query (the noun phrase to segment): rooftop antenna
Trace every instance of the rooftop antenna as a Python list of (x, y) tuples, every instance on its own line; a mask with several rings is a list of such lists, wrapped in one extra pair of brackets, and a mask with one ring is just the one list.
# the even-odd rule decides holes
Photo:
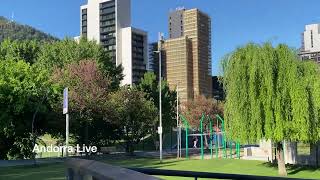
[(14, 22), (14, 12), (12, 12), (11, 19), (5, 24), (10, 24)]
[(12, 12), (11, 21), (12, 23), (14, 20), (14, 12)]
[(176, 9), (176, 11), (184, 10), (186, 8), (183, 6), (178, 6)]

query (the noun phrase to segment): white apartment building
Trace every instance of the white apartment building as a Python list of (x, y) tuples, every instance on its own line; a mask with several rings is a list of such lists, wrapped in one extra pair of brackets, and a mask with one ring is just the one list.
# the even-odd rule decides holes
[(124, 81), (123, 79), (122, 85), (129, 84), (135, 84), (139, 82), (143, 76), (146, 71), (147, 62), (148, 56), (148, 47), (145, 45), (148, 44), (147, 32), (137, 29), (130, 27), (125, 28), (121, 29), (121, 35), (124, 40), (125, 38), (125, 42), (121, 43), (122, 54), (121, 58), (122, 60), (123, 70), (123, 74), (125, 74)]
[[(147, 33), (138, 29), (131, 28), (131, 0), (88, 0), (87, 4), (81, 6), (80, 11), (80, 16), (81, 20), (80, 27), (81, 36), (87, 37), (90, 40), (94, 40), (101, 44), (108, 53), (112, 60), (117, 65), (122, 65), (123, 69), (124, 80), (121, 83), (121, 85), (131, 85), (138, 82), (143, 76), (136, 77), (137, 74), (140, 74), (140, 69), (136, 73), (133, 65), (139, 60), (139, 64), (145, 64), (145, 66), (140, 68), (146, 70), (147, 54), (145, 51), (141, 52), (143, 59), (134, 57), (134, 54), (132, 50), (136, 48), (131, 42), (133, 42), (132, 37), (133, 32), (129, 33), (132, 29), (136, 32), (142, 34), (145, 39), (147, 39)], [(147, 49), (148, 43), (144, 41), (140, 48)]]
[(302, 60), (312, 59), (318, 62), (320, 62), (320, 24), (310, 24), (305, 26), (305, 30), (302, 34), (302, 44), (301, 49), (299, 54)]

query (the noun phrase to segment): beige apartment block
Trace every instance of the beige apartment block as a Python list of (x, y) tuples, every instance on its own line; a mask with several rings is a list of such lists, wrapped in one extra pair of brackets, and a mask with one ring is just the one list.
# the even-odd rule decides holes
[(166, 78), (169, 84), (170, 89), (175, 89), (178, 87), (179, 92), (179, 96), (182, 101), (186, 101), (189, 99), (193, 99), (193, 77), (192, 58), (191, 41), (185, 36), (173, 39), (166, 40), (163, 44), (162, 47), (164, 54), (164, 60), (166, 63)]
[[(204, 95), (211, 98), (212, 90), (211, 61), (211, 18), (206, 14), (197, 9), (192, 9), (188, 10), (180, 9), (170, 13), (169, 18), (169, 33), (170, 39), (165, 41), (163, 49), (166, 57), (167, 74), (166, 78), (169, 83), (170, 87), (175, 87), (178, 82), (177, 81), (182, 79), (181, 77), (189, 77), (184, 79), (189, 82), (185, 86), (188, 88), (179, 90), (179, 94), (184, 94), (184, 100), (192, 98), (199, 95)], [(194, 95), (189, 95), (190, 92)], [(180, 66), (180, 69), (176, 68)], [(188, 89), (192, 87), (192, 90)], [(183, 66), (187, 67), (182, 68)]]

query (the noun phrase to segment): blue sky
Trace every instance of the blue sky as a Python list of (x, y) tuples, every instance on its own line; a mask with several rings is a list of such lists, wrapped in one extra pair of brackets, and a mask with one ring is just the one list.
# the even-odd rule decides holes
[[(182, 6), (186, 8), (198, 8), (210, 15), (212, 19), (212, 66), (213, 75), (219, 74), (220, 65), (219, 61), (223, 55), (248, 42), (255, 42), (259, 43), (269, 41), (275, 44), (280, 43), (285, 43), (294, 48), (299, 48), (301, 40), (301, 32), (303, 32), (305, 24), (320, 22), (320, 15), (319, 10), (320, 4), (320, 0), (220, 0), (132, 0), (132, 18), (133, 26), (148, 31), (150, 41), (156, 40), (158, 31), (163, 32), (167, 35), (168, 29), (168, 24), (167, 20), (169, 11)], [(0, 16), (4, 16), (10, 18), (14, 13), (14, 20), (24, 24), (28, 24), (53, 35), (62, 38), (67, 36), (71, 37), (79, 35), (79, 7), (87, 1), (85, 0), (1, 0), (0, 7)]]

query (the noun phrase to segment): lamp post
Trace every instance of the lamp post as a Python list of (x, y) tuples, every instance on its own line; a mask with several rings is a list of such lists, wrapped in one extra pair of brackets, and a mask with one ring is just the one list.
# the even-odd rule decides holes
[(180, 81), (179, 83), (178, 81), (176, 89), (177, 95), (176, 100), (177, 102), (176, 107), (177, 105), (176, 115), (177, 131), (177, 158), (181, 158), (181, 122), (179, 120), (179, 91), (185, 90), (187, 88), (180, 88), (179, 90), (179, 85)]
[(177, 160), (180, 156), (179, 155), (179, 147), (180, 149), (179, 140), (180, 140), (179, 137), (179, 131), (180, 133), (179, 128), (180, 130), (179, 125), (179, 88), (177, 83), (177, 91), (176, 89), (177, 93), (177, 110), (176, 119), (177, 123), (176, 121), (177, 125)]
[(160, 162), (162, 162), (162, 132), (163, 134), (162, 125), (162, 93), (161, 95), (162, 87), (161, 83), (162, 79), (162, 77), (161, 70), (162, 72), (161, 53), (161, 49), (162, 33), (159, 33), (159, 40), (158, 47), (158, 51), (153, 51), (156, 53), (158, 53), (159, 57), (159, 125), (158, 129), (159, 137), (159, 144), (160, 158)]

